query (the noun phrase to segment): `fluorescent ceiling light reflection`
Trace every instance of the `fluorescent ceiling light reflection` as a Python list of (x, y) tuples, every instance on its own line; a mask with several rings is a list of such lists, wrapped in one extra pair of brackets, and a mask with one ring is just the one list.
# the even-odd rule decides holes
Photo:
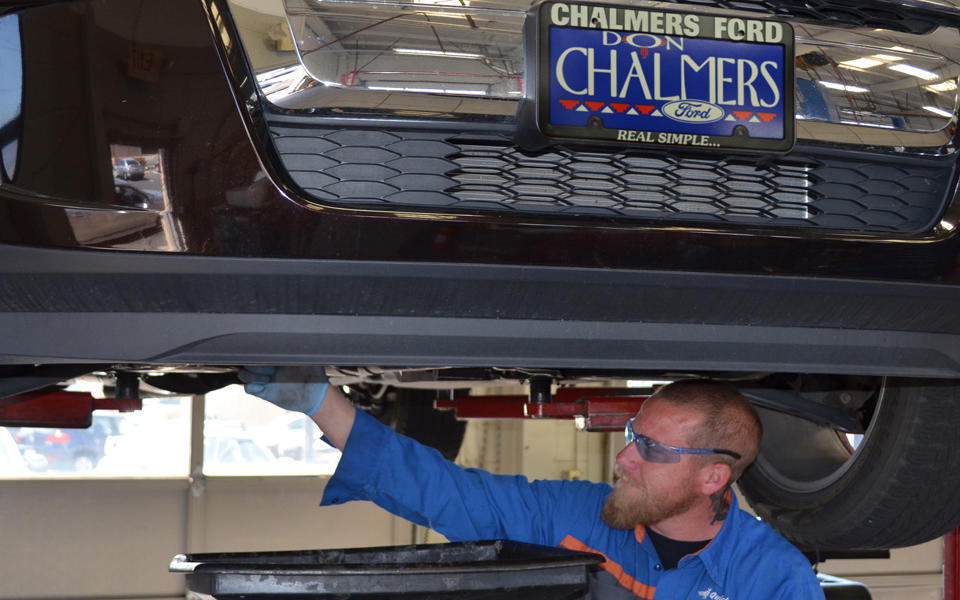
[(931, 91), (938, 92), (944, 92), (953, 91), (957, 89), (957, 82), (953, 80), (951, 80), (925, 86), (925, 88)]
[(851, 60), (840, 62), (839, 66), (851, 68), (866, 69), (874, 67), (885, 63), (883, 61), (870, 58), (861, 58), (859, 59)]
[(376, 91), (397, 92), (424, 93), (444, 94), (453, 95), (467, 95), (484, 96), (488, 94), (485, 90), (439, 89), (441, 88), (417, 88), (407, 87), (385, 86), (367, 86), (368, 90)]
[[(867, 69), (889, 63), (894, 63), (898, 61), (904, 60), (904, 57), (896, 55), (879, 53), (866, 57), (839, 62), (839, 65), (843, 67), (862, 69)], [(909, 52), (908, 50), (900, 47), (896, 47), (889, 50)]]
[(909, 64), (898, 64), (896, 65), (891, 65), (887, 68), (912, 76), (926, 80), (932, 80), (939, 79), (941, 76), (933, 72), (922, 69)]
[(829, 89), (838, 90), (855, 93), (866, 93), (870, 91), (866, 88), (850, 85), (845, 85), (840, 83), (828, 81), (820, 81), (819, 84)]
[(889, 129), (896, 129), (893, 125), (884, 124), (880, 123), (874, 123), (861, 121), (845, 120), (841, 120), (842, 124), (873, 127)]
[(627, 388), (647, 388), (659, 386), (664, 385), (671, 383), (671, 380), (627, 380)]
[(951, 112), (941, 108), (934, 106), (928, 106), (930, 105), (922, 107), (926, 110), (933, 113), (941, 116), (950, 118), (954, 116)]
[(401, 48), (395, 48), (393, 51), (398, 54), (408, 55), (431, 56), (457, 58), (472, 59), (483, 59), (482, 55), (474, 53), (455, 52), (419, 49)]

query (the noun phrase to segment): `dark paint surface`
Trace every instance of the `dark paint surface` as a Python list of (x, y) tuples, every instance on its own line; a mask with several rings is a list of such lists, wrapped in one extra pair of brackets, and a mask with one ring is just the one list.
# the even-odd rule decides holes
[[(824, 276), (957, 283), (957, 236), (930, 241), (900, 241), (775, 237), (750, 230), (716, 232), (663, 229), (598, 220), (577, 223), (513, 217), (402, 215), (314, 207), (283, 193), (264, 170), (243, 121), (246, 117), (257, 137), (257, 106), (246, 115), (239, 110), (201, 2), (194, 0), (145, 0), (132, 2), (74, 3), (34, 8), (21, 13), (24, 59), (24, 109), (18, 168), (14, 181), (0, 190), (0, 242), (44, 246), (173, 252), (219, 256), (446, 262)], [(164, 154), (165, 209), (149, 214), (101, 209), (112, 198), (111, 145), (156, 148)], [(78, 218), (100, 233), (78, 237)], [(225, 54), (237, 77), (238, 56)]]

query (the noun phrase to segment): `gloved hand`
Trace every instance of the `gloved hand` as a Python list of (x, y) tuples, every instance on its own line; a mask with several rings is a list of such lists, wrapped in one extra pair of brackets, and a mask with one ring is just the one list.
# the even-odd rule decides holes
[(259, 397), (287, 410), (296, 411), (311, 416), (319, 410), (329, 385), (327, 375), (322, 367), (265, 367), (254, 366), (242, 368), (237, 375), (245, 384), (244, 389), (246, 393)]

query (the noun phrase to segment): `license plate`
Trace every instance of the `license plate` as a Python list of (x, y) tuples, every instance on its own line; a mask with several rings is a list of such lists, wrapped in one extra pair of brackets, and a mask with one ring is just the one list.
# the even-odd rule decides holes
[(581, 3), (547, 2), (538, 9), (539, 38), (537, 119), (539, 128), (547, 137), (594, 141), (611, 141), (634, 145), (678, 146), (690, 148), (782, 152), (792, 149), (795, 140), (793, 51), (794, 33), (788, 22)]

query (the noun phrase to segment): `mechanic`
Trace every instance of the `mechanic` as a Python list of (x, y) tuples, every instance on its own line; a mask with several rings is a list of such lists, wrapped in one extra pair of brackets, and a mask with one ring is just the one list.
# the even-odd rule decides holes
[(444, 534), (451, 541), (505, 539), (600, 553), (607, 559), (591, 578), (589, 598), (659, 598), (701, 600), (804, 599), (825, 597), (809, 563), (799, 551), (767, 525), (740, 509), (729, 487), (759, 452), (761, 426), (755, 411), (732, 385), (702, 381), (677, 382), (660, 388), (626, 426), (627, 447), (616, 456), (618, 480), (615, 485), (582, 481), (528, 481), (525, 477), (496, 475), (455, 465), (433, 449), (398, 434), (357, 408), (335, 387), (330, 387), (322, 369), (251, 367), (240, 372), (246, 391), (286, 409), (308, 414), (332, 444), (344, 452), (338, 468), (325, 489), (321, 506), (367, 499), (394, 514)]

